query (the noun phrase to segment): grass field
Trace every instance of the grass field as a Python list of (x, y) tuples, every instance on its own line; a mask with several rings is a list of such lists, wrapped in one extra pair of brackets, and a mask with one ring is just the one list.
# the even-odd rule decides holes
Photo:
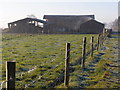
[[(46, 87), (48, 83), (52, 82), (52, 81), (58, 77), (61, 72), (63, 72), (64, 67), (65, 47), (66, 42), (70, 42), (71, 44), (71, 62), (69, 63), (75, 62), (75, 60), (79, 59), (80, 55), (81, 56), (83, 36), (84, 38), (86, 35), (37, 35), (13, 34), (4, 34), (2, 37), (3, 50), (3, 54), (2, 58), (3, 58), (2, 66), (3, 72), (2, 71), (3, 80), (5, 80), (5, 61), (16, 61), (16, 74), (17, 82), (16, 87), (20, 88), (21, 87), (25, 87), (25, 84), (29, 84), (30, 83), (34, 80), (36, 81), (35, 85), (32, 84), (32, 87), (38, 87), (38, 85), (42, 87)], [(87, 35), (87, 40), (88, 50), (90, 49), (90, 40), (91, 36), (94, 36), (96, 40), (97, 35)], [(41, 76), (46, 73), (48, 73), (41, 78), (43, 78), (40, 82), (39, 80), (40, 76)], [(51, 70), (49, 73), (48, 70)], [(50, 81), (49, 79), (50, 77)], [(21, 82), (22, 80), (22, 84)], [(57, 66), (58, 65), (60, 66)], [(43, 85), (44, 83), (44, 86)]]
[[(100, 50), (99, 51), (95, 51), (94, 53), (94, 57), (92, 58), (88, 57), (86, 62), (86, 66), (87, 65), (85, 70), (82, 70), (80, 66), (81, 65), (76, 65), (75, 67), (75, 71), (70, 74), (70, 84), (69, 82), (70, 87), (68, 88), (92, 88), (90, 89), (94, 88), (96, 89), (97, 88), (106, 89), (104, 88), (108, 89), (107, 88), (111, 89), (116, 88), (116, 89), (120, 88), (120, 78), (119, 80), (120, 72), (120, 61), (119, 57), (120, 53), (119, 51), (120, 49), (118, 41), (120, 40), (120, 36), (118, 39), (117, 37), (119, 36), (112, 36), (112, 38), (108, 38), (104, 43)], [(65, 86), (62, 84), (58, 86), (57, 87), (57, 88), (61, 88)]]
[[(99, 36), (95, 34), (77, 35), (38, 35), (32, 34), (34, 35), (28, 34), (3, 34), (2, 39), (2, 64), (2, 79), (4, 82), (5, 78), (5, 61), (16, 61), (16, 88), (23, 88), (27, 87), (32, 88), (45, 88), (49, 87), (50, 83), (54, 82), (54, 80), (60, 76), (64, 69), (65, 53), (66, 42), (70, 42), (71, 44), (71, 53), (70, 62), (71, 64), (77, 61), (82, 54), (82, 47), (83, 37), (87, 36), (87, 51), (89, 51), (91, 47), (90, 46), (90, 42), (91, 36), (94, 36), (95, 38), (95, 45), (97, 42), (97, 36)], [(93, 79), (96, 75), (97, 77), (97, 73), (93, 71), (80, 73), (80, 65), (73, 66), (75, 69), (75, 71), (69, 75), (71, 75), (70, 83), (70, 87), (82, 87), (82, 85), (81, 85), (77, 75), (84, 75), (88, 74), (90, 78), (87, 81), (83, 80), (87, 83), (94, 83), (96, 80)], [(96, 65), (98, 75), (104, 74), (100, 71), (101, 69), (101, 67)], [(93, 62), (90, 57), (86, 57), (88, 58), (87, 65), (88, 66)], [(94, 51), (95, 54), (93, 58), (95, 58), (93, 59), (100, 58), (96, 56), (101, 52)], [(59, 88), (63, 87), (63, 83), (55, 87)], [(105, 63), (103, 59), (100, 63), (104, 66)], [(92, 88), (96, 86), (91, 86), (95, 84), (87, 85), (87, 87), (91, 87)], [(93, 73), (94, 72), (94, 74), (89, 75), (89, 73)], [(111, 44), (108, 46), (112, 48)], [(114, 41), (117, 39), (113, 40), (112, 39), (110, 40)], [(111, 53), (113, 50), (114, 49), (111, 49)], [(104, 57), (110, 57), (108, 56), (110, 55), (106, 56)], [(85, 85), (84, 83), (83, 86)]]

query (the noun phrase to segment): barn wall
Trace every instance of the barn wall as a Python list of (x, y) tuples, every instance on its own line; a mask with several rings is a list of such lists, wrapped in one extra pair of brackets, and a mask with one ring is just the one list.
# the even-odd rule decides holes
[(71, 32), (76, 30), (74, 29), (70, 29), (72, 28), (59, 24), (61, 25), (54, 23), (49, 23), (51, 24), (44, 25), (44, 31), (49, 34), (64, 34), (73, 33)]
[[(46, 32), (47, 33), (51, 34), (52, 33), (56, 34), (57, 33), (63, 34), (61, 33), (70, 34), (77, 34), (81, 33), (80, 26), (81, 24), (90, 20), (92, 19), (89, 17), (60, 17), (54, 16), (56, 17), (48, 17), (46, 18), (48, 22), (48, 24), (44, 25), (44, 29)], [(90, 31), (85, 30), (88, 32)]]
[(30, 23), (29, 25), (28, 20), (22, 20), (24, 21), (20, 21), (9, 24), (9, 32), (12, 33), (42, 33), (43, 29), (43, 28), (37, 26), (36, 27), (34, 23)]
[(80, 25), (79, 33), (84, 33), (82, 34), (87, 33), (90, 34), (88, 33), (95, 34), (102, 33), (103, 32), (104, 24), (102, 24), (94, 20), (91, 20), (87, 22)]
[(48, 29), (49, 29), (49, 31), (53, 32), (51, 31), (57, 32), (61, 32), (61, 34), (64, 30), (64, 32), (68, 32), (69, 30), (69, 33), (74, 32), (72, 31), (77, 32), (78, 31), (80, 24), (84, 22), (89, 20), (90, 18), (85, 17), (87, 18), (83, 17), (84, 18), (80, 17), (50, 17), (52, 18), (47, 18), (48, 22), (48, 24), (44, 25), (45, 30)]
[[(58, 28), (62, 26), (64, 28), (70, 29), (74, 29), (74, 30), (79, 27), (77, 26), (78, 20), (69, 18), (53, 18), (51, 19), (52, 18), (48, 19), (49, 21), (48, 22), (50, 23), (49, 26), (50, 24), (52, 29), (55, 25), (55, 28), (59, 27)], [(52, 26), (53, 26), (53, 27), (52, 28)]]

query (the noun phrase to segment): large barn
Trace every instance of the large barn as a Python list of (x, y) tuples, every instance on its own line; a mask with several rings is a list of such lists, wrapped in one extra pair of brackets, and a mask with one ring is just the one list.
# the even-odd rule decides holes
[(101, 23), (97, 21), (96, 22), (94, 15), (44, 15), (43, 19), (44, 19), (49, 23), (44, 24), (44, 30), (46, 33), (53, 34), (58, 33), (59, 35), (59, 33), (63, 34), (61, 33), (72, 34), (83, 34), (87, 33), (88, 34), (92, 33), (93, 34), (102, 33), (104, 26), (105, 25)]
[(105, 25), (95, 20), (95, 16), (93, 15), (44, 15), (43, 20), (38, 19), (34, 18), (27, 18), (19, 20), (9, 23), (8, 22), (9, 32), (14, 33), (36, 33), (53, 34), (93, 34), (102, 33), (104, 26)]

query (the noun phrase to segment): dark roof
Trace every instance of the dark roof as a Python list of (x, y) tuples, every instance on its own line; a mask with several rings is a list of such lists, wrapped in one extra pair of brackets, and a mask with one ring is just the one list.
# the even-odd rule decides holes
[[(71, 20), (74, 20), (74, 23), (78, 24), (79, 22), (79, 25), (90, 20), (94, 20), (94, 15), (44, 15), (44, 19), (57, 19), (63, 19), (69, 22), (71, 22)], [(49, 24), (49, 20), (48, 21)]]
[(104, 25), (104, 24), (95, 20), (91, 19), (92, 20), (89, 20), (85, 22), (81, 23), (83, 24), (87, 22), (89, 22), (93, 21), (100, 24)]
[(13, 22), (8, 23), (10, 24), (19, 22), (33, 20), (31, 21), (36, 21), (41, 23), (45, 23), (47, 22), (36, 18), (23, 18), (25, 19), (21, 19)]
[(79, 17), (89, 17), (93, 19), (95, 19), (95, 16), (93, 15), (44, 15), (43, 19), (53, 18), (58, 17), (56, 18), (65, 17), (69, 17), (67, 18), (72, 17), (70, 18)]

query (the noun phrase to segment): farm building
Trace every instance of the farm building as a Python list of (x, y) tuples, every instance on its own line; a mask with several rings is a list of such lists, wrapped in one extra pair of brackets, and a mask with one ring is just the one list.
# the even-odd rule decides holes
[(101, 23), (97, 21), (96, 22), (94, 15), (44, 15), (43, 19), (45, 19), (48, 23), (47, 22), (44, 26), (44, 31), (47, 33), (52, 33), (50, 34), (59, 33), (57, 34), (61, 33), (62, 35), (62, 33), (71, 34), (83, 34), (87, 33), (87, 34), (91, 33), (93, 34), (102, 33), (104, 26), (105, 25)]
[(8, 24), (10, 34), (11, 33), (43, 33), (43, 24), (47, 22), (44, 21), (39, 19), (33, 18), (27, 18), (23, 19), (9, 23)]
[(91, 33), (93, 34), (102, 33), (104, 26), (105, 25), (101, 23), (97, 21), (96, 22), (94, 15), (44, 15), (43, 20), (38, 19), (34, 18), (27, 18), (16, 21), (9, 23), (8, 22), (9, 32), (14, 33), (37, 33), (54, 34), (84, 34), (88, 33), (87, 34)]

